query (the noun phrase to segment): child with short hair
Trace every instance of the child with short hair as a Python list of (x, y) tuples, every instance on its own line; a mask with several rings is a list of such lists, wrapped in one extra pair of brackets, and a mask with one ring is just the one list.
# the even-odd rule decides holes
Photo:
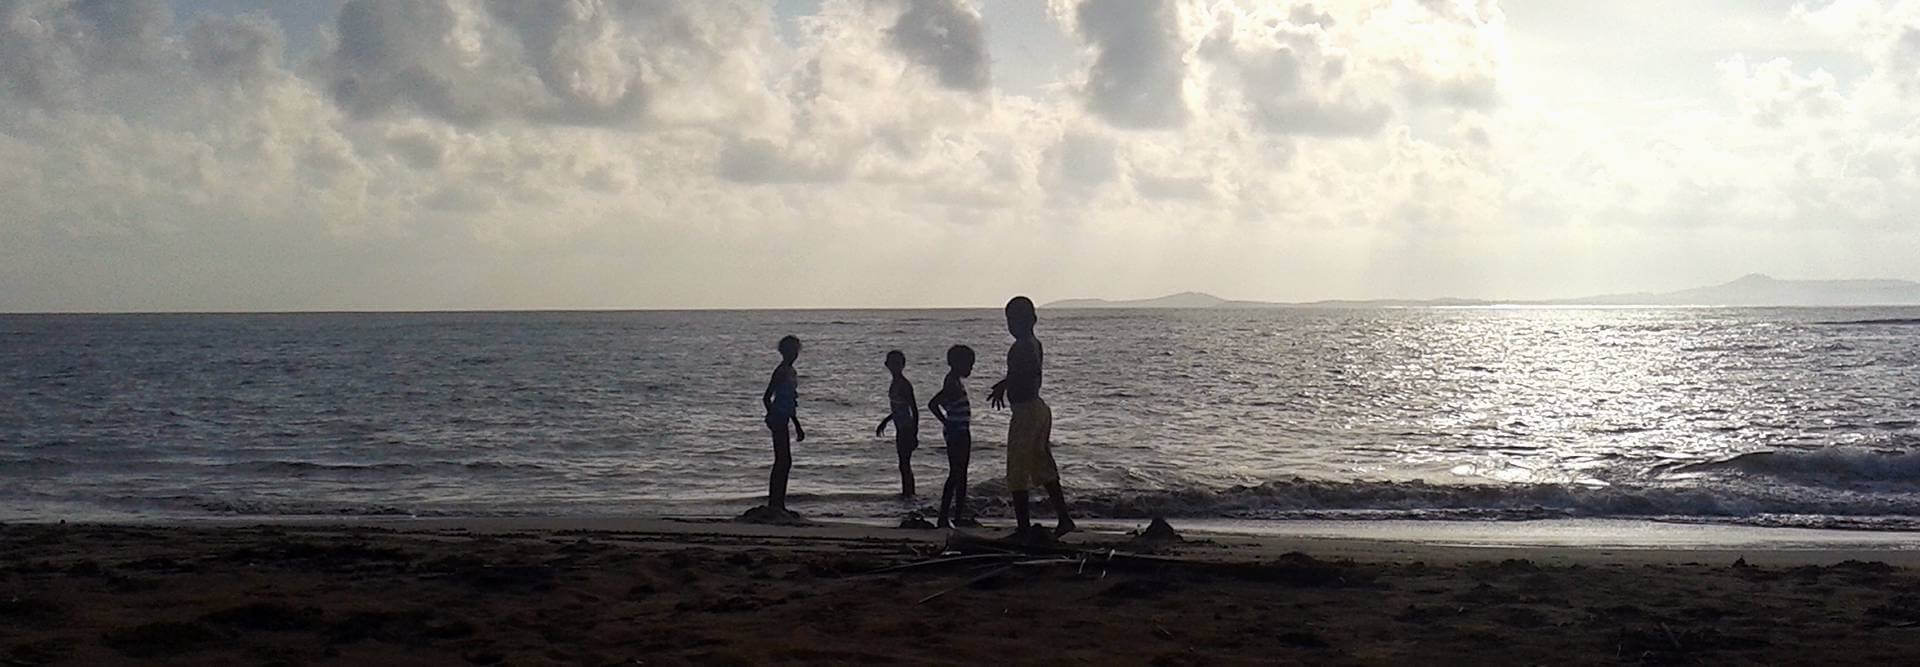
[(912, 498), (915, 494), (915, 484), (911, 466), (911, 454), (918, 446), (918, 422), (919, 414), (911, 383), (904, 376), (906, 361), (904, 354), (897, 349), (886, 353), (885, 366), (893, 376), (888, 393), (890, 409), (888, 415), (881, 420), (875, 431), (876, 438), (882, 436), (889, 422), (893, 423), (895, 430), (896, 451), (902, 483), (902, 497)]
[(1016, 296), (1006, 304), (1005, 313), (1008, 330), (1015, 340), (1008, 350), (1008, 377), (992, 387), (988, 401), (995, 409), (1011, 404), (1007, 443), (1007, 484), (1012, 497), (1017, 527), (1013, 537), (1024, 540), (1031, 538), (1029, 512), (1029, 489), (1044, 488), (1057, 517), (1054, 537), (1062, 536), (1077, 529), (1066, 504), (1051, 446), (1052, 412), (1040, 395), (1043, 382), (1044, 349), (1035, 332), (1037, 317), (1032, 301), (1024, 296)]
[(793, 440), (804, 442), (805, 434), (797, 415), (797, 374), (794, 364), (801, 351), (801, 342), (796, 336), (788, 335), (779, 340), (777, 347), (782, 359), (773, 372), (762, 399), (766, 413), (765, 421), (771, 432), (775, 458), (769, 480), (769, 492), (767, 508), (775, 519), (791, 518), (791, 513), (786, 507), (785, 503), (791, 459), (788, 427), (791, 423)]
[(954, 526), (979, 526), (966, 511), (967, 476), (970, 459), (971, 440), (970, 425), (970, 404), (963, 379), (970, 377), (975, 361), (975, 352), (967, 345), (954, 345), (947, 350), (947, 359), (950, 369), (941, 388), (929, 401), (927, 409), (942, 425), (950, 468), (939, 505), (937, 527), (945, 529)]

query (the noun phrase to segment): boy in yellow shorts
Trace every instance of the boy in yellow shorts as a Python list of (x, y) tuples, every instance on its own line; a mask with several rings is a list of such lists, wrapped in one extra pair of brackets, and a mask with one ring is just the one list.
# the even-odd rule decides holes
[(1008, 330), (1015, 340), (1008, 350), (1008, 377), (992, 386), (989, 402), (996, 409), (1013, 404), (1007, 439), (1007, 480), (1017, 520), (1015, 539), (1027, 539), (1030, 533), (1029, 490), (1037, 486), (1045, 488), (1059, 522), (1053, 532), (1056, 537), (1072, 532), (1076, 527), (1068, 512), (1055, 462), (1050, 449), (1051, 411), (1039, 394), (1042, 383), (1044, 351), (1034, 332), (1037, 317), (1032, 300), (1018, 295), (1008, 302), (1005, 309)]

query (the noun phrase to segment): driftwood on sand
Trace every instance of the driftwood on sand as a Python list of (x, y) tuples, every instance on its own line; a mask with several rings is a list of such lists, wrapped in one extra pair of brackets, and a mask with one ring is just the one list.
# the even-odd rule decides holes
[(1099, 577), (1104, 578), (1108, 567), (1164, 566), (1183, 562), (1176, 559), (1125, 552), (1111, 547), (1087, 548), (1049, 541), (982, 538), (956, 531), (949, 533), (940, 557), (872, 570), (869, 574), (896, 573), (907, 571), (967, 567), (982, 572), (957, 585), (937, 591), (918, 600), (917, 604), (923, 604), (960, 588), (978, 586), (1022, 567), (1073, 566), (1077, 574), (1086, 574), (1090, 565), (1097, 569)]
[(1148, 531), (1128, 542), (1109, 545), (1077, 545), (1047, 540), (1023, 540), (984, 538), (957, 531), (950, 533), (938, 557), (869, 570), (866, 574), (964, 570), (971, 574), (966, 580), (918, 599), (920, 605), (962, 588), (978, 588), (1019, 569), (1072, 567), (1074, 575), (1105, 579), (1109, 571), (1121, 571), (1160, 576), (1180, 572), (1206, 577), (1222, 577), (1273, 582), (1302, 587), (1343, 587), (1369, 584), (1369, 577), (1357, 576), (1351, 563), (1328, 563), (1294, 552), (1267, 563), (1232, 563), (1185, 559), (1146, 552), (1167, 546), (1180, 538), (1162, 521), (1155, 522), (1160, 530)]

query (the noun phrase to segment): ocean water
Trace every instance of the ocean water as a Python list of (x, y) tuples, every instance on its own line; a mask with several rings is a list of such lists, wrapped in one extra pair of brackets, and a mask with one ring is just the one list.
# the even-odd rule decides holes
[[(891, 439), (872, 436), (886, 408), (884, 352), (901, 348), (922, 401), (940, 386), (948, 344), (970, 343), (981, 357), (971, 385), (975, 407), (974, 495), (983, 515), (1003, 515), (1005, 413), (986, 406), (987, 388), (1004, 373), (1005, 330), (998, 310), (575, 312), (364, 314), (0, 315), (0, 520), (109, 519), (258, 516), (732, 515), (763, 500), (770, 449), (758, 401), (785, 333), (802, 337), (800, 413), (810, 439), (796, 444), (791, 505), (812, 516), (887, 517), (934, 502), (947, 468), (937, 426), (926, 416), (915, 468), (923, 498), (900, 500)], [(1376, 310), (1041, 311), (1057, 456), (1074, 511), (1102, 518), (1184, 517), (1259, 521), (1591, 518), (1889, 529), (1920, 528), (1920, 309), (1476, 308)]]

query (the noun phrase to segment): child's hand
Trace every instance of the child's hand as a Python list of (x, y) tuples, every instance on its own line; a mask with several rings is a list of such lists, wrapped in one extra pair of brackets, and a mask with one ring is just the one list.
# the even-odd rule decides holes
[(804, 442), (806, 439), (805, 431), (796, 424), (795, 434), (796, 438), (796, 442)]
[(877, 427), (875, 433), (875, 437), (883, 437), (885, 429), (885, 424), (881, 424), (881, 425)]

